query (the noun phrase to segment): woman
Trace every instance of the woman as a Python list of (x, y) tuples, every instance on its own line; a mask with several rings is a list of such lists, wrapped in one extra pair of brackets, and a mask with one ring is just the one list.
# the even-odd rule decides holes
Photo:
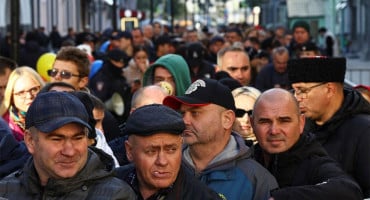
[(237, 115), (236, 120), (233, 127), (233, 130), (240, 134), (246, 141), (252, 141), (247, 143), (249, 146), (251, 142), (256, 143), (256, 138), (253, 132), (253, 130), (251, 124), (249, 120), (249, 116), (251, 113), (255, 102), (259, 95), (261, 94), (260, 91), (255, 88), (247, 86), (243, 86), (232, 90), (232, 92), (237, 110)]
[(141, 81), (143, 77), (144, 72), (146, 71), (149, 66), (148, 53), (147, 49), (144, 46), (140, 45), (138, 46), (134, 46), (133, 57), (129, 62), (128, 66), (127, 67), (123, 69), (124, 73), (124, 76), (132, 88), (132, 93), (136, 91), (137, 89), (141, 87)]
[(11, 129), (13, 134), (17, 141), (22, 141), (24, 136), (25, 126), (25, 116), (29, 106), (33, 101), (40, 90), (45, 84), (40, 75), (33, 69), (27, 66), (23, 66), (15, 69), (10, 75), (7, 86), (5, 90), (4, 99), (0, 107), (0, 114), (3, 118), (8, 124)]

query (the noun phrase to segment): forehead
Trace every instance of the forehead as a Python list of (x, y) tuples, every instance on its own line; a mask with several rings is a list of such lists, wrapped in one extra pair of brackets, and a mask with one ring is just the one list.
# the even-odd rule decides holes
[(53, 68), (56, 69), (61, 70), (65, 70), (73, 73), (77, 73), (78, 71), (78, 67), (74, 62), (70, 61), (59, 60), (55, 60), (54, 65), (53, 63)]
[(249, 65), (249, 59), (247, 55), (243, 52), (233, 51), (229, 51), (231, 52), (226, 52), (222, 58), (222, 63), (224, 67), (227, 67), (233, 65), (236, 67), (240, 67), (242, 66)]
[(13, 90), (15, 91), (19, 91), (24, 89), (28, 89), (35, 86), (39, 86), (40, 84), (35, 80), (28, 76), (20, 76), (16, 81), (14, 85), (14, 86)]
[(296, 29), (295, 27), (294, 33), (309, 33), (306, 31), (307, 30), (301, 27), (297, 27)]
[(155, 68), (154, 71), (154, 76), (159, 76), (168, 77), (172, 77), (172, 74), (165, 68), (161, 66), (159, 66)]
[(57, 136), (72, 137), (78, 135), (85, 134), (84, 129), (85, 128), (83, 125), (76, 123), (68, 123), (49, 133), (45, 133), (39, 134), (46, 137), (50, 136), (59, 135)]
[(144, 136), (132, 135), (134, 140), (139, 144), (149, 146), (165, 146), (169, 145), (180, 144), (182, 140), (180, 135), (170, 134), (172, 133), (161, 132), (159, 132), (149, 136)]

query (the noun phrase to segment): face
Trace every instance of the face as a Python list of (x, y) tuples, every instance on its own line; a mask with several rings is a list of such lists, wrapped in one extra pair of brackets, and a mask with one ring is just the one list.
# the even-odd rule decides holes
[(84, 167), (87, 160), (88, 152), (88, 141), (86, 128), (80, 124), (70, 123), (59, 128), (50, 133), (44, 133), (40, 132), (32, 133), (28, 131), (26, 132), (25, 139), (26, 144), (29, 151), (33, 156), (36, 169), (42, 183), (46, 184), (48, 178), (61, 179), (69, 178), (73, 177)]
[(309, 42), (309, 34), (305, 29), (301, 27), (297, 27), (297, 29), (296, 27), (293, 33), (293, 37), (295, 41), (299, 44), (302, 44), (307, 42), (308, 40)]
[(251, 70), (249, 58), (244, 52), (239, 52), (229, 51), (231, 52), (226, 52), (222, 58), (222, 63), (221, 70), (228, 72), (229, 75), (233, 78), (238, 81), (244, 86), (248, 85), (250, 83), (251, 77)]
[[(184, 142), (189, 145), (205, 145), (210, 143), (214, 143), (227, 137), (223, 134), (224, 128), (230, 128), (225, 126), (231, 125), (230, 126), (231, 129), (232, 124), (226, 124), (224, 123), (225, 119), (225, 115), (226, 109), (223, 108), (214, 104), (209, 104), (209, 105), (197, 107), (189, 106), (185, 105), (181, 105), (180, 112), (182, 113), (183, 117), (186, 127), (185, 131), (183, 132)], [(233, 124), (234, 118), (230, 119)]]
[(103, 121), (105, 114), (104, 115), (104, 110), (102, 110), (94, 108), (93, 111), (93, 115), (96, 122), (95, 127), (96, 128), (103, 132), (104, 132), (103, 127)]
[(126, 38), (120, 38), (119, 41), (118, 48), (124, 51), (125, 50), (129, 47), (131, 46), (131, 40)]
[[(243, 117), (238, 117), (236, 118), (236, 122), (233, 127), (233, 131), (234, 130), (239, 133), (239, 134), (245, 138), (250, 137), (254, 135), (252, 127), (250, 122), (248, 113), (245, 113)], [(245, 110), (246, 111), (252, 110), (255, 102), (255, 99), (247, 95), (239, 95), (235, 97), (234, 96), (235, 102), (235, 104), (236, 108)]]
[(225, 36), (226, 41), (227, 41), (232, 44), (235, 42), (239, 42), (241, 41), (241, 37), (235, 32), (230, 32), (226, 33), (226, 38)]
[(190, 42), (197, 42), (198, 40), (197, 32), (188, 32), (187, 35), (187, 41)]
[(173, 90), (173, 94), (176, 94), (176, 86), (175, 81), (172, 75), (166, 68), (162, 67), (156, 67), (154, 70), (154, 80), (153, 84), (158, 84), (162, 81), (168, 82), (172, 87), (174, 91)]
[(13, 99), (14, 105), (19, 111), (23, 111), (26, 112), (40, 90), (41, 88), (41, 84), (27, 76), (22, 76), (15, 82), (13, 90)]
[(285, 99), (278, 101), (278, 99), (273, 100), (269, 99), (261, 99), (259, 103), (255, 107), (253, 115), (253, 129), (259, 144), (263, 150), (271, 154), (284, 152), (291, 148), (298, 140), (303, 130), (304, 126), (304, 121), (305, 119), (303, 115), (299, 115), (296, 107), (293, 101)]
[[(68, 83), (73, 86), (74, 86), (76, 90), (79, 90), (87, 85), (87, 77), (78, 77), (79, 73), (78, 68), (76, 64), (70, 61), (56, 60), (55, 61), (53, 65), (53, 69), (55, 69), (59, 71), (57, 75), (54, 77), (50, 77), (50, 82), (64, 82)], [(78, 76), (71, 76), (70, 78), (66, 79), (61, 77), (61, 71), (66, 71)]]
[(175, 182), (180, 168), (181, 158), (182, 136), (165, 133), (157, 133), (150, 136), (144, 136), (131, 135), (125, 145), (128, 159), (134, 163), (136, 168), (138, 178), (140, 185), (140, 190), (148, 190), (154, 193), (160, 189), (168, 187)]
[(136, 29), (131, 32), (131, 33), (133, 37), (133, 43), (136, 45), (144, 44), (144, 39), (143, 34), (140, 32), (141, 31)]
[(217, 54), (218, 51), (223, 48), (224, 44), (224, 43), (220, 41), (216, 41), (218, 42), (214, 42), (212, 45), (211, 44), (209, 48), (211, 52)]
[(299, 108), (301, 113), (305, 115), (305, 116), (314, 120), (321, 120), (321, 119), (325, 113), (326, 108), (329, 106), (329, 102), (327, 98), (328, 92), (326, 85), (327, 84), (315, 83), (305, 83), (301, 82), (303, 83), (296, 83), (292, 84), (292, 88), (294, 89), (296, 98), (299, 103)]
[(274, 66), (275, 70), (279, 73), (284, 73), (286, 71), (287, 67), (287, 63), (289, 59), (289, 57), (288, 53), (284, 53), (280, 55), (278, 54), (275, 55), (273, 61)]
[(143, 65), (147, 66), (148, 64), (148, 56), (146, 52), (144, 51), (138, 51), (134, 56), (134, 60), (137, 65)]
[(12, 71), (8, 68), (6, 68), (5, 71), (6, 72), (2, 75), (0, 75), (0, 103), (1, 103), (4, 97), (5, 89), (7, 85), (8, 79), (11, 72)]

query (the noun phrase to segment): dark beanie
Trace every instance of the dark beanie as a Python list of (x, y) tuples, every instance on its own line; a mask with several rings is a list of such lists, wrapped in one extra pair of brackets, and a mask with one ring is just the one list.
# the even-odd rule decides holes
[(301, 20), (299, 20), (294, 23), (292, 29), (294, 33), (294, 30), (298, 27), (304, 28), (309, 34), (310, 32), (310, 28), (309, 24), (305, 21)]
[(318, 57), (320, 58), (313, 57), (315, 58), (309, 58), (293, 59), (288, 62), (288, 73), (289, 79), (291, 83), (304, 82), (339, 82), (343, 83), (344, 81), (346, 69), (346, 58), (326, 58)]

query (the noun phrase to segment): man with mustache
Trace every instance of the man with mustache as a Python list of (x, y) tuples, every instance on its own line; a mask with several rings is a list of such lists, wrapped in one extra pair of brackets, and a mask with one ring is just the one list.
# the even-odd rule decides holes
[(275, 177), (279, 184), (280, 189), (271, 192), (272, 199), (276, 200), (283, 199), (342, 199), (363, 199), (360, 188), (355, 181), (350, 178), (340, 167), (334, 160), (330, 158), (324, 149), (314, 138), (312, 134), (302, 134), (305, 121), (304, 115), (300, 113), (298, 103), (294, 97), (289, 91), (277, 88), (268, 90), (261, 95), (257, 100), (254, 106), (252, 119), (253, 129), (257, 139), (258, 143), (255, 147), (254, 154), (255, 159), (267, 168)]
[(26, 117), (26, 131), (24, 140), (28, 150), (32, 156), (25, 164), (24, 168), (11, 174), (0, 181), (0, 197), (4, 197), (8, 199), (113, 199), (135, 199), (136, 196), (132, 190), (127, 184), (113, 176), (113, 170), (114, 164), (113, 160), (109, 155), (98, 149), (92, 147), (88, 148), (88, 133), (93, 127), (88, 123), (89, 116), (82, 102), (76, 97), (71, 94), (64, 92), (46, 92), (38, 95), (29, 108)]
[(314, 58), (304, 58), (292, 60), (288, 62), (288, 74), (295, 96), (299, 103), (300, 112), (304, 114), (306, 118), (305, 130), (313, 133), (331, 157), (340, 163), (343, 170), (349, 174), (355, 179), (362, 189), (365, 198), (370, 198), (370, 166), (370, 126), (370, 104), (362, 97), (360, 93), (351, 88), (344, 86), (344, 81), (346, 69), (346, 58), (336, 58), (316, 57)]
[(235, 103), (230, 89), (222, 83), (212, 79), (198, 79), (189, 87), (183, 96), (167, 96), (162, 103), (182, 113), (186, 128), (183, 134), (184, 140), (187, 145), (183, 150), (183, 162), (187, 169), (196, 177), (224, 197), (224, 199), (262, 200), (270, 198), (270, 190), (277, 188), (276, 179), (264, 168), (251, 158), (252, 152), (250, 148), (246, 146), (243, 138), (238, 134), (232, 131), (233, 125), (235, 121)]
[(117, 169), (117, 176), (130, 184), (138, 196), (138, 200), (158, 199), (181, 199), (185, 200), (208, 199), (221, 199), (215, 192), (189, 174), (181, 164), (182, 151), (182, 145), (183, 139), (181, 135), (185, 126), (180, 114), (168, 107), (158, 104), (150, 104), (139, 107), (133, 111), (126, 122), (125, 133), (129, 135), (128, 139), (125, 143), (127, 157), (133, 164), (124, 166)]

